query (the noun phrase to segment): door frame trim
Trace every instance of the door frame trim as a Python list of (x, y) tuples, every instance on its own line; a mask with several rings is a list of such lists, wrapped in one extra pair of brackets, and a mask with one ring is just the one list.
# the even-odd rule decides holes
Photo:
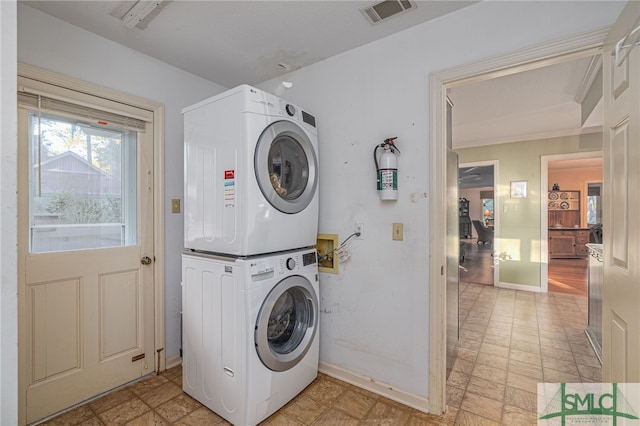
[(429, 221), (430, 236), (429, 249), (430, 256), (429, 287), (429, 390), (430, 411), (435, 414), (442, 414), (446, 408), (446, 267), (446, 210), (446, 142), (447, 138), (446, 121), (446, 93), (447, 89), (546, 66), (600, 53), (610, 27), (600, 29), (523, 49), (501, 56), (432, 73), (429, 76), (429, 133), (430, 198)]
[[(23, 63), (18, 63), (18, 76), (29, 78), (69, 89), (94, 95), (149, 111), (153, 114), (153, 143), (154, 147), (153, 162), (154, 167), (153, 190), (154, 223), (153, 232), (153, 248), (155, 260), (153, 264), (154, 284), (154, 335), (155, 345), (154, 352), (160, 355), (152, 361), (156, 370), (163, 371), (166, 367), (165, 340), (165, 310), (164, 306), (165, 292), (165, 238), (164, 231), (165, 215), (163, 207), (164, 203), (164, 170), (165, 108), (162, 104), (116, 90)], [(26, 398), (24, 392), (24, 366), (20, 367), (20, 361), (18, 367), (19, 404), (18, 408), (20, 424), (26, 422)], [(18, 352), (18, 359), (22, 356)]]

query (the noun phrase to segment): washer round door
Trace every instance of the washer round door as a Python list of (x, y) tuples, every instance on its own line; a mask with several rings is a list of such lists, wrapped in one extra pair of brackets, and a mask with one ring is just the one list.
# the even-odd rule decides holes
[(318, 300), (312, 285), (306, 278), (297, 275), (288, 277), (281, 281), (272, 289), (263, 302), (256, 320), (255, 333), (255, 344), (258, 356), (264, 365), (274, 371), (285, 371), (290, 369), (301, 361), (311, 346), (316, 332), (318, 321)]
[(299, 213), (309, 205), (315, 195), (317, 184), (317, 160), (314, 147), (304, 130), (294, 123), (289, 121), (277, 121), (268, 126), (259, 137), (254, 156), (254, 165), (257, 182), (263, 194), (270, 204), (278, 210), (284, 213), (291, 214)]

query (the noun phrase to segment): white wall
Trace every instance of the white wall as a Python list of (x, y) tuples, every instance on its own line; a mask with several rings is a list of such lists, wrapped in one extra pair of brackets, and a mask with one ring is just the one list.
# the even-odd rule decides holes
[[(428, 366), (429, 210), (441, 206), (430, 206), (428, 197), (429, 181), (429, 130), (428, 79), (430, 73), (606, 26), (614, 22), (624, 4), (614, 2), (482, 2), (470, 7), (291, 73), (284, 77), (295, 85), (281, 96), (308, 109), (317, 118), (320, 150), (320, 233), (339, 233), (341, 241), (352, 232), (354, 222), (364, 223), (364, 240), (350, 242), (351, 259), (340, 265), (339, 275), (321, 274), (321, 361), (420, 396), (428, 396)], [(391, 136), (398, 136), (397, 142), (402, 153), (399, 159), (399, 201), (381, 203), (374, 189), (375, 175), (372, 153), (374, 145)], [(393, 222), (404, 222), (405, 238), (401, 242), (391, 240)], [(274, 80), (261, 84), (262, 88), (273, 89), (279, 81)]]
[(2, 32), (0, 36), (0, 210), (0, 388), (0, 425), (16, 425), (18, 420), (17, 351), (17, 215), (17, 199), (16, 195), (17, 183), (16, 165), (17, 147), (17, 111), (16, 98), (17, 80), (16, 73), (17, 68), (16, 53), (17, 49), (16, 24), (16, 1), (0, 1), (0, 27)]
[(170, 214), (170, 199), (183, 197), (183, 124), (181, 108), (223, 91), (224, 87), (183, 71), (35, 10), (26, 6), (18, 5), (18, 60), (22, 62), (165, 104), (165, 218), (166, 338), (165, 347), (167, 359), (178, 356), (180, 345), (180, 328), (179, 315), (181, 307), (181, 253), (183, 245), (183, 214)]

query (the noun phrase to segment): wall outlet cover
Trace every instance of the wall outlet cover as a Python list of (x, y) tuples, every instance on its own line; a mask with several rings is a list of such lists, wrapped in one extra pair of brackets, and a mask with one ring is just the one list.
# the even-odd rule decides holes
[(396, 241), (403, 241), (403, 223), (393, 223), (393, 232), (392, 239)]

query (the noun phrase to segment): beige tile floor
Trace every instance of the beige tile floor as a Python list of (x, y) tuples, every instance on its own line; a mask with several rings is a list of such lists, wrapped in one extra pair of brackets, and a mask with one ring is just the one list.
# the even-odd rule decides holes
[[(151, 425), (230, 425), (226, 421), (181, 391), (181, 367), (175, 367), (158, 376), (153, 376), (133, 384), (53, 418), (42, 424), (49, 425), (128, 425), (134, 426)], [(384, 425), (412, 425), (451, 424), (449, 417), (439, 417), (423, 413), (322, 374), (298, 396), (279, 411), (262, 423), (264, 425)]]
[[(496, 424), (511, 425), (536, 424), (536, 384), (541, 381), (554, 382), (600, 381), (599, 364), (584, 334), (586, 319), (586, 298), (560, 294), (540, 294), (495, 288), (491, 286), (462, 283), (460, 296), (461, 334), (459, 354), (447, 384), (449, 411), (442, 417), (425, 414), (387, 399), (322, 374), (302, 393), (262, 424), (269, 425), (486, 425)], [(51, 419), (43, 424), (50, 425), (215, 425), (228, 423), (181, 391), (181, 367), (176, 367), (123, 388)]]
[(598, 382), (602, 379), (600, 365), (584, 332), (587, 322), (587, 297), (556, 293), (536, 293), (495, 288), (487, 285), (462, 283), (460, 289), (460, 334), (459, 353), (447, 383), (447, 394), (450, 416), (455, 417), (455, 424), (468, 425), (511, 425), (536, 424), (536, 390), (538, 382)]

